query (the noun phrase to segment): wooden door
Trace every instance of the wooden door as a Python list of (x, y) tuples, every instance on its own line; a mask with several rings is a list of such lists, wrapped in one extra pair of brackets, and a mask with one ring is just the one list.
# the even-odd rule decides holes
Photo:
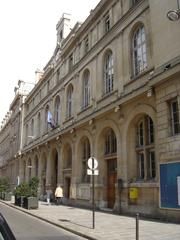
[(108, 208), (113, 208), (115, 203), (115, 184), (117, 181), (117, 160), (115, 159), (111, 159), (113, 160), (108, 160), (107, 163), (107, 196)]

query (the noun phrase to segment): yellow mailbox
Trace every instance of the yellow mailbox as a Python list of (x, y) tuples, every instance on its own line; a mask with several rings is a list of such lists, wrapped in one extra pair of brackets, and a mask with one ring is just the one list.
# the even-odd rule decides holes
[(138, 188), (133, 187), (131, 188), (130, 189), (129, 195), (130, 199), (137, 199), (138, 197)]

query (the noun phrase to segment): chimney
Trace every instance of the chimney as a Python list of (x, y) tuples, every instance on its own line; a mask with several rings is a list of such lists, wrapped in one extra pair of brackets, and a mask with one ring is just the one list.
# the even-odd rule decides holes
[(35, 84), (41, 79), (43, 75), (43, 71), (42, 71), (38, 69), (36, 69), (35, 74), (36, 78), (35, 76)]

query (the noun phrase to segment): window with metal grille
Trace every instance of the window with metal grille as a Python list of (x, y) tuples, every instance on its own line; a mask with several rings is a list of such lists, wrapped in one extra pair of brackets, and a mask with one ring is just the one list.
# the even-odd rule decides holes
[(108, 32), (110, 29), (110, 17), (108, 13), (105, 17), (104, 23), (105, 25), (105, 32)]
[(54, 110), (55, 114), (54, 115), (55, 125), (58, 125), (60, 120), (60, 100), (59, 96), (57, 96), (55, 102)]
[(114, 154), (117, 152), (117, 144), (116, 137), (113, 130), (111, 129), (109, 130), (108, 130), (105, 136), (105, 155), (109, 155)]
[(138, 175), (137, 178), (142, 180), (146, 180), (155, 178), (156, 176), (156, 163), (155, 159), (154, 142), (154, 125), (152, 120), (149, 116), (145, 115), (138, 121), (137, 126), (137, 143), (136, 147), (137, 161), (137, 171)]
[(87, 71), (84, 73), (83, 84), (83, 109), (87, 108), (89, 106), (90, 102), (90, 76), (89, 71)]
[(134, 75), (136, 76), (140, 74), (142, 72), (147, 68), (147, 51), (145, 29), (143, 25), (142, 25), (138, 27), (138, 28), (135, 32), (132, 40), (133, 52), (133, 65)]
[(180, 113), (179, 108), (178, 101), (179, 100), (175, 99), (171, 101), (170, 104), (171, 120), (172, 135), (175, 135), (180, 133)]
[(105, 84), (104, 88), (105, 94), (107, 94), (113, 91), (114, 83), (114, 68), (113, 59), (113, 55), (111, 51), (110, 51), (106, 54), (105, 58), (104, 69), (104, 86)]
[(70, 85), (68, 89), (67, 96), (67, 118), (73, 117), (72, 116), (72, 99), (73, 89), (71, 85)]
[(88, 35), (84, 40), (84, 48), (86, 54), (89, 50), (89, 40)]

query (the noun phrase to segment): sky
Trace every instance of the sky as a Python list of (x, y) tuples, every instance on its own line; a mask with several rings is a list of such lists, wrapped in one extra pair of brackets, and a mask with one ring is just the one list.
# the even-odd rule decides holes
[(84, 21), (89, 14), (91, 9), (94, 9), (100, 0), (5, 0), (0, 1), (0, 123), (5, 116), (9, 109), (9, 107), (15, 96), (14, 89), (19, 80), (35, 83), (35, 73), (36, 69), (43, 69), (51, 57), (56, 45), (56, 25), (63, 13), (69, 13), (78, 21)]

